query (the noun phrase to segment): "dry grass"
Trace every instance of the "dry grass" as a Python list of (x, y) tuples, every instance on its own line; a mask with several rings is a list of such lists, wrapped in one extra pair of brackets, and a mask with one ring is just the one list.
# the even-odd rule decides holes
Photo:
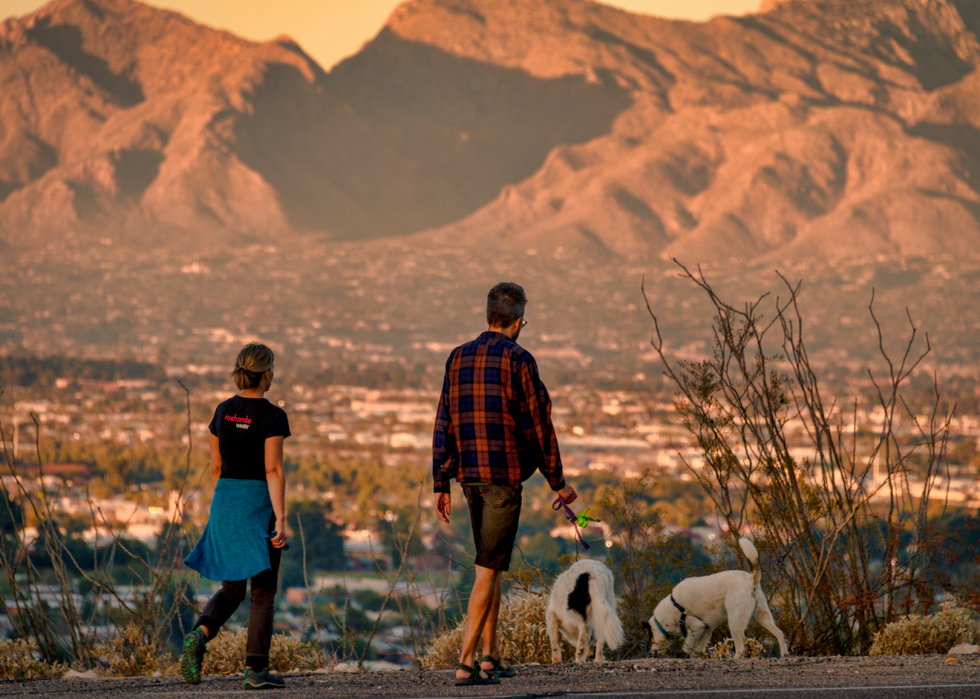
[[(734, 640), (729, 637), (723, 641), (707, 648), (705, 651), (705, 657), (713, 659), (726, 659), (734, 657), (735, 651)], [(751, 638), (745, 638), (745, 648), (741, 657), (746, 658), (761, 658), (765, 656), (765, 646), (758, 640)]]
[[(244, 627), (233, 630), (223, 629), (208, 643), (202, 669), (204, 674), (230, 674), (244, 671), (245, 662), (247, 631)], [(314, 646), (302, 643), (293, 637), (277, 634), (273, 636), (270, 652), (270, 666), (279, 672), (288, 672), (292, 670), (312, 670), (324, 667), (326, 659), (322, 651)]]
[[(100, 675), (121, 677), (163, 675), (179, 675), (178, 659), (134, 625), (130, 624), (120, 628), (116, 636), (95, 646), (96, 670)], [(50, 664), (39, 658), (36, 643), (32, 641), (0, 639), (0, 679), (7, 680), (42, 679), (59, 678), (68, 670), (68, 666), (60, 663)], [(246, 629), (240, 628), (233, 631), (223, 631), (208, 644), (203, 667), (203, 674), (229, 674), (243, 671), (247, 634)], [(270, 652), (270, 665), (281, 673), (293, 670), (314, 670), (325, 666), (326, 658), (320, 650), (288, 636), (274, 635)]]
[[(509, 662), (517, 664), (536, 662), (551, 663), (550, 645), (545, 624), (545, 612), (548, 600), (547, 595), (530, 592), (520, 592), (508, 596), (502, 604), (498, 628), (502, 653)], [(445, 632), (432, 641), (425, 656), (421, 660), (422, 667), (426, 669), (454, 668), (458, 660), (465, 624), (465, 619), (455, 627)], [(574, 651), (563, 640), (565, 658)]]
[(0, 679), (13, 680), (47, 679), (60, 677), (68, 670), (67, 666), (60, 663), (50, 664), (37, 657), (38, 649), (35, 640), (26, 641), (22, 639), (0, 639)]
[(447, 630), (433, 639), (429, 644), (427, 652), (420, 660), (421, 668), (426, 669), (454, 668), (457, 663), (462, 642), (465, 624), (465, 619), (455, 627)]
[(976, 622), (971, 620), (967, 610), (957, 608), (950, 604), (945, 604), (937, 614), (926, 616), (909, 616), (888, 625), (876, 634), (869, 655), (874, 656), (932, 654), (945, 654), (954, 646), (961, 643), (977, 643), (980, 639), (980, 631)]
[(161, 646), (158, 639), (149, 637), (146, 633), (134, 624), (128, 624), (119, 628), (119, 633), (109, 640), (96, 645), (94, 649), (98, 672), (103, 675), (120, 677), (149, 676), (158, 672), (164, 675), (177, 674), (178, 668), (176, 660), (170, 651)]

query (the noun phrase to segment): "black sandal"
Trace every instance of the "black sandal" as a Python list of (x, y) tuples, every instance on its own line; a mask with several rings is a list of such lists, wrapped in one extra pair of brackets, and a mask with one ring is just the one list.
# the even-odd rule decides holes
[(455, 686), (485, 685), (492, 684), (499, 684), (500, 680), (495, 675), (491, 674), (484, 678), (480, 676), (481, 672), (486, 672), (481, 670), (478, 663), (473, 667), (460, 663), (455, 668), (471, 673), (469, 677), (461, 678), (455, 678)]
[(499, 678), (510, 678), (516, 676), (517, 674), (516, 670), (511, 666), (506, 668), (502, 667), (502, 656), (498, 658), (495, 658), (489, 655), (485, 655), (480, 659), (481, 664), (484, 662), (490, 662), (494, 667), (489, 670), (484, 671), (492, 674)]

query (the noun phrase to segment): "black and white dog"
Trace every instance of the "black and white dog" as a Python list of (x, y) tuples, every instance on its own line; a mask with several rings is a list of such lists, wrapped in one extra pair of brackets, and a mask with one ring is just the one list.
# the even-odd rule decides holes
[(684, 638), (683, 651), (689, 654), (703, 652), (715, 628), (728, 620), (735, 647), (734, 658), (740, 658), (744, 651), (744, 631), (753, 617), (777, 638), (781, 656), (789, 655), (785, 638), (775, 623), (760, 584), (761, 570), (757, 551), (751, 541), (742, 536), (738, 543), (750, 563), (751, 573), (743, 571), (726, 571), (707, 576), (687, 578), (674, 587), (672, 594), (659, 603), (649, 621), (644, 623), (648, 631), (653, 649), (659, 648), (665, 639), (676, 636)]
[(617, 613), (617, 604), (614, 592), (614, 583), (611, 571), (599, 561), (584, 559), (574, 564), (557, 578), (550, 594), (546, 614), (546, 624), (551, 646), (553, 663), (560, 663), (562, 658), (558, 635), (559, 631), (575, 648), (575, 659), (577, 663), (585, 663), (593, 633), (596, 640), (595, 662), (604, 662), (603, 649), (604, 643), (613, 651), (623, 643), (623, 628)]

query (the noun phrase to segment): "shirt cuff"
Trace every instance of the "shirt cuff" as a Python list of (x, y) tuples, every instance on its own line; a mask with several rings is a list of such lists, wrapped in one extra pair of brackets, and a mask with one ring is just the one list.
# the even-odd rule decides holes
[(442, 484), (444, 483), (434, 483), (434, 488), (433, 492), (436, 494), (443, 493), (450, 493), (450, 486), (448, 483)]
[(556, 492), (560, 490), (566, 486), (566, 482), (563, 476), (557, 484), (552, 484), (552, 490)]

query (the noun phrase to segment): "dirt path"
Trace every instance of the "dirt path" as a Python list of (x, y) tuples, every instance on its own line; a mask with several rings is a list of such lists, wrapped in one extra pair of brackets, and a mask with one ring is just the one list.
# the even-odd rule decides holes
[[(649, 695), (675, 690), (698, 697), (702, 691), (717, 696), (750, 694), (754, 696), (829, 696), (831, 688), (855, 688), (845, 692), (835, 691), (833, 696), (846, 695), (851, 699), (867, 696), (980, 697), (980, 656), (923, 656), (876, 658), (798, 658), (749, 660), (649, 659), (579, 666), (571, 664), (518, 666), (520, 674), (495, 686), (454, 688), (451, 671), (404, 671), (365, 673), (326, 672), (287, 675), (288, 691), (274, 694), (302, 699), (317, 697), (396, 697), (555, 696), (593, 693), (605, 696)], [(55, 680), (0, 683), (0, 696), (42, 696), (56, 698), (103, 697), (123, 699), (152, 696), (170, 699), (209, 696), (226, 696), (244, 693), (240, 676), (207, 676), (199, 686), (192, 687), (173, 677), (88, 680)], [(928, 690), (908, 690), (925, 686)]]

